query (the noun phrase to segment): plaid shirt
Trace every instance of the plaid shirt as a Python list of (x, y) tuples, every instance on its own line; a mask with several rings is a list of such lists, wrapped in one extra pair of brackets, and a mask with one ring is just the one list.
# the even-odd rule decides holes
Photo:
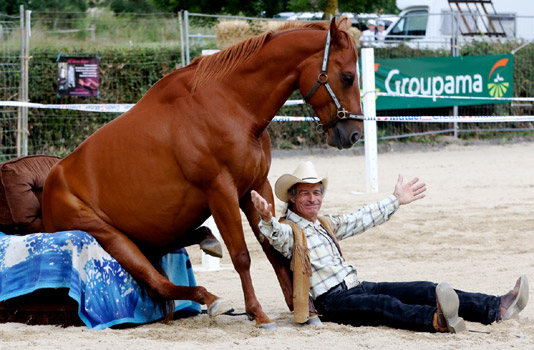
[[(331, 237), (317, 220), (313, 223), (288, 210), (286, 219), (296, 223), (301, 227), (306, 236), (312, 270), (312, 275), (310, 279), (310, 295), (314, 299), (336, 286), (347, 278), (352, 278), (357, 282), (357, 275), (356, 268), (347, 263), (342, 257)], [(333, 221), (335, 228), (335, 235), (339, 241), (363, 232), (370, 228), (386, 222), (396, 211), (399, 207), (399, 201), (393, 194), (385, 199), (376, 203), (362, 207), (357, 212), (340, 215), (325, 215)], [(289, 225), (279, 223), (277, 219), (273, 217), (270, 221), (260, 221), (259, 227), (262, 233), (276, 250), (289, 259), (291, 258), (294, 239), (292, 230)]]

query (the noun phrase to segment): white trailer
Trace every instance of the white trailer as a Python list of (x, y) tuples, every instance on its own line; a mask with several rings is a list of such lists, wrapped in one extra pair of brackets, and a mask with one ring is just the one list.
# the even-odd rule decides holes
[(529, 41), (534, 40), (534, 1), (516, 0), (481, 0), (477, 1), (437, 0), (422, 1), (414, 0), (397, 0), (396, 4), (401, 11), (398, 21), (390, 26), (387, 30), (386, 42), (390, 44), (404, 40), (410, 47), (441, 48), (460, 45), (469, 40), (512, 40)]

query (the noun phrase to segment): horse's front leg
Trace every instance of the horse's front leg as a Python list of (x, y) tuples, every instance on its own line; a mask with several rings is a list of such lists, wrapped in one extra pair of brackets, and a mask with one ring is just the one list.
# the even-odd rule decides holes
[[(278, 279), (280, 285), (287, 305), (290, 310), (293, 311), (293, 290), (291, 273), (289, 266), (290, 264), (288, 259), (284, 257), (272, 247), (268, 240), (264, 238), (260, 231), (258, 226), (260, 219), (259, 214), (255, 208), (249, 193), (240, 200), (240, 204), (255, 235), (262, 247), (264, 252), (272, 266)], [(265, 178), (265, 182), (256, 191), (270, 203), (272, 204), (272, 215), (275, 215), (273, 192), (269, 182)]]
[(235, 269), (240, 277), (244, 294), (246, 313), (256, 320), (256, 326), (261, 328), (274, 329), (275, 325), (263, 311), (254, 291), (250, 273), (250, 267), (251, 261), (244, 237), (243, 227), (242, 226), (237, 192), (236, 187), (228, 184), (233, 184), (233, 181), (227, 181), (223, 176), (219, 176), (219, 186), (212, 189), (208, 196), (210, 209), (228, 250)]

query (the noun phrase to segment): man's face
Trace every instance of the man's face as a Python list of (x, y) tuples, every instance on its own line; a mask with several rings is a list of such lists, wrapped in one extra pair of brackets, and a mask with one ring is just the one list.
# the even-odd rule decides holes
[(382, 32), (383, 30), (384, 32), (385, 26), (384, 25), (378, 25), (378, 31)]
[(296, 189), (296, 196), (290, 199), (293, 203), (293, 211), (300, 216), (308, 220), (308, 221), (315, 222), (317, 216), (322, 204), (322, 195), (321, 187), (319, 183), (312, 184), (302, 183), (298, 183)]

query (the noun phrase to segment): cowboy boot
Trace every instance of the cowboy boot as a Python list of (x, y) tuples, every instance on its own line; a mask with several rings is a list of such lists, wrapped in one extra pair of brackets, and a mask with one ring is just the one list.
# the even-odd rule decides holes
[(517, 318), (519, 313), (524, 309), (528, 301), (529, 295), (529, 291), (528, 280), (526, 275), (522, 275), (517, 281), (513, 289), (506, 294), (501, 297), (501, 304), (499, 320), (502, 321), (508, 320), (513, 318)]
[(439, 283), (436, 288), (436, 298), (437, 310), (434, 315), (433, 324), (437, 332), (447, 332), (458, 333), (466, 330), (464, 319), (458, 316), (459, 303), (459, 299), (453, 288), (448, 283)]

